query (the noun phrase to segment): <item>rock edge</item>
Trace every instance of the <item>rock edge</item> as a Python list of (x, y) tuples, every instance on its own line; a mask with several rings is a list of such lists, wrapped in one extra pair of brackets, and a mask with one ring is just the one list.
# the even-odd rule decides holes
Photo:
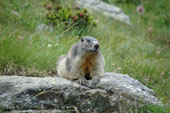
[(13, 76), (0, 76), (0, 106), (11, 111), (8, 113), (15, 113), (16, 110), (26, 110), (24, 111), (30, 110), (37, 111), (31, 113), (38, 113), (37, 109), (38, 110), (49, 110), (58, 109), (55, 111), (66, 111), (71, 113), (73, 111), (82, 113), (86, 112), (87, 113), (100, 113), (104, 112), (107, 113), (114, 112), (123, 113), (127, 111), (136, 107), (143, 107), (146, 105), (157, 105), (161, 106), (162, 104), (155, 96), (154, 91), (148, 88), (138, 81), (132, 78), (127, 75), (114, 73), (105, 73), (105, 75), (100, 81), (98, 85), (92, 86), (84, 86), (80, 85), (75, 82), (63, 78), (55, 77), (41, 77), (43, 78), (35, 77)]

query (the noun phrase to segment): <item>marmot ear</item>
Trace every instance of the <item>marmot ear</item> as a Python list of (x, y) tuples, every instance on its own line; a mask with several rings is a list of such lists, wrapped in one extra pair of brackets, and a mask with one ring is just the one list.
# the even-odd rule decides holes
[(81, 38), (81, 42), (85, 41), (83, 40), (85, 39)]

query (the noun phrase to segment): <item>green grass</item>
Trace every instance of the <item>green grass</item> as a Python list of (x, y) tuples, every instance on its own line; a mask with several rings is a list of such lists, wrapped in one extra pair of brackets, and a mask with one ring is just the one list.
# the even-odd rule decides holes
[[(153, 0), (140, 2), (146, 8), (144, 15), (139, 16), (136, 12), (136, 5), (131, 3), (130, 4), (124, 3), (118, 3), (113, 0), (110, 0), (110, 3), (114, 3), (123, 9), (126, 14), (130, 15), (132, 24), (131, 26), (122, 23), (109, 18), (102, 17), (99, 13), (93, 14), (95, 18), (99, 19), (99, 23), (97, 27), (83, 34), (93, 36), (97, 38), (100, 41), (101, 49), (106, 61), (105, 71), (128, 74), (132, 77), (137, 79), (155, 91), (158, 98), (162, 100), (166, 105), (162, 108), (170, 113), (170, 52), (169, 46), (170, 35), (169, 31), (170, 27), (168, 23), (167, 13), (169, 1), (162, 0), (157, 0), (156, 4), (152, 7)], [(48, 0), (27, 0), (29, 1), (17, 0), (13, 1), (1, 0), (0, 3), (0, 74), (2, 75), (7, 74), (12, 75), (14, 74), (28, 76), (40, 76), (55, 75), (56, 72), (55, 65), (58, 56), (67, 52), (73, 43), (74, 43), (80, 38), (76, 35), (79, 32), (75, 30), (66, 32), (60, 25), (56, 26), (52, 32), (48, 29), (44, 30), (41, 32), (36, 29), (38, 25), (45, 23), (45, 15), (47, 11), (43, 6), (50, 3)], [(25, 39), (18, 39), (18, 36), (21, 36)], [(50, 43), (53, 47), (47, 47)], [(150, 26), (153, 30), (149, 31)]]
[[(1, 12), (2, 16), (0, 18), (0, 22), (1, 26), (0, 28), (1, 32), (0, 37), (1, 37), (0, 42), (0, 60), (0, 70), (1, 74), (13, 74), (39, 76), (44, 76), (54, 71), (55, 71), (55, 63), (57, 59), (57, 57), (62, 54), (60, 53), (66, 52), (70, 46), (69, 45), (73, 44), (74, 40), (75, 40), (74, 35), (64, 35), (64, 38), (61, 38), (64, 31), (63, 29), (55, 28), (55, 29), (54, 33), (47, 29), (43, 32), (41, 32), (37, 30), (37, 26), (44, 23), (46, 11), (43, 5), (50, 2), (46, 1), (42, 2), (34, 1), (30, 1), (25, 3), (25, 1), (21, 1), (17, 0), (16, 2), (2, 1), (1, 5), (1, 9), (5, 10)], [(20, 17), (11, 14), (11, 11), (17, 11), (21, 15)], [(24, 39), (22, 40), (18, 39), (18, 36), (22, 36)], [(56, 45), (52, 47), (48, 47), (48, 44), (54, 45)], [(65, 45), (67, 46), (62, 46)]]
[(129, 110), (128, 113), (168, 113), (168, 111), (167, 111), (162, 107), (153, 105), (151, 106), (148, 105), (144, 107), (139, 108), (141, 109), (138, 108), (134, 108)]

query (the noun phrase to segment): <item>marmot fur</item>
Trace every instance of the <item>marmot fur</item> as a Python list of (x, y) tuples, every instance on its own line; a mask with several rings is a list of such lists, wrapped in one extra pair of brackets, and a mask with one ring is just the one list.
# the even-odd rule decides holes
[(100, 77), (104, 75), (104, 67), (105, 63), (104, 58), (102, 54), (99, 50), (99, 45), (98, 40), (94, 38), (89, 36), (84, 36), (86, 37), (81, 38), (81, 40), (74, 44), (66, 55), (64, 55), (60, 56), (57, 62), (57, 68), (58, 76), (66, 78), (72, 80), (80, 79), (80, 82), (84, 82), (84, 80), (87, 80), (92, 79), (96, 77)]

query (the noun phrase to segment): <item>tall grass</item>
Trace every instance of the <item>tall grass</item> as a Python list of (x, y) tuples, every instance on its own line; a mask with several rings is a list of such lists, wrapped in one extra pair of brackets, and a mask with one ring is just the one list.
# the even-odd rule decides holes
[[(1, 31), (0, 38), (1, 36), (0, 45), (0, 70), (1, 74), (13, 74), (39, 76), (44, 76), (47, 74), (51, 73), (51, 71), (55, 71), (55, 63), (57, 59), (57, 57), (63, 53), (67, 52), (66, 51), (73, 42), (73, 41), (77, 39), (71, 37), (76, 37), (73, 35), (69, 35), (65, 34), (63, 39), (61, 38), (64, 31), (62, 28), (58, 27), (54, 28), (55, 29), (52, 33), (50, 29), (43, 29), (43, 31), (38, 31), (37, 26), (44, 23), (45, 19), (46, 9), (42, 6), (47, 3), (46, 2), (48, 3), (48, 1), (41, 2), (35, 1), (29, 1), (27, 2), (18, 0), (14, 2), (13, 1), (9, 2), (10, 1), (1, 1), (1, 8), (4, 10), (1, 17), (0, 18), (1, 25), (0, 29)], [(20, 15), (12, 14), (12, 12), (16, 12)], [(22, 39), (20, 38), (18, 37), (22, 37)], [(68, 41), (65, 39), (69, 39)], [(48, 45), (52, 45), (52, 47), (50, 46)], [(39, 7), (36, 6), (39, 5)], [(22, 7), (25, 6), (24, 8)], [(62, 45), (67, 45), (65, 46)]]
[[(99, 40), (101, 46), (101, 50), (104, 56), (106, 62), (105, 71), (121, 73), (127, 74), (134, 78), (136, 78), (147, 86), (155, 90), (156, 96), (164, 102), (168, 113), (170, 110), (170, 52), (168, 43), (169, 37), (169, 25), (165, 22), (160, 21), (165, 17), (160, 15), (163, 14), (157, 10), (156, 11), (157, 7), (162, 11), (167, 15), (165, 9), (161, 7), (166, 4), (166, 9), (170, 1), (164, 1), (160, 2), (160, 0), (152, 7), (153, 0), (151, 2), (145, 1), (140, 3), (146, 8), (144, 15), (140, 16), (136, 13), (136, 8), (137, 4), (126, 3), (118, 3), (112, 0), (108, 3), (113, 3), (123, 8), (124, 12), (131, 16), (132, 26), (126, 25), (112, 19), (104, 17), (99, 13), (93, 13), (94, 18), (98, 19), (99, 23), (97, 27), (84, 33), (83, 35), (89, 35), (95, 37)], [(11, 1), (1, 0), (0, 3), (0, 75), (7, 74), (12, 75), (14, 74), (28, 76), (40, 76), (55, 75), (56, 73), (55, 64), (57, 59), (61, 54), (65, 54), (69, 49), (73, 43), (74, 43), (79, 39), (77, 30), (69, 31), (62, 29), (61, 25), (54, 27), (52, 32), (51, 29), (38, 30), (37, 26), (45, 23), (45, 15), (47, 11), (44, 7), (45, 4), (49, 4), (51, 3), (47, 0), (40, 1), (36, 0), (30, 0), (26, 1), (20, 0)], [(140, 17), (140, 23), (137, 22)], [(152, 31), (147, 29), (152, 28)], [(165, 21), (169, 20), (163, 19)], [(158, 38), (161, 37), (161, 40)]]

